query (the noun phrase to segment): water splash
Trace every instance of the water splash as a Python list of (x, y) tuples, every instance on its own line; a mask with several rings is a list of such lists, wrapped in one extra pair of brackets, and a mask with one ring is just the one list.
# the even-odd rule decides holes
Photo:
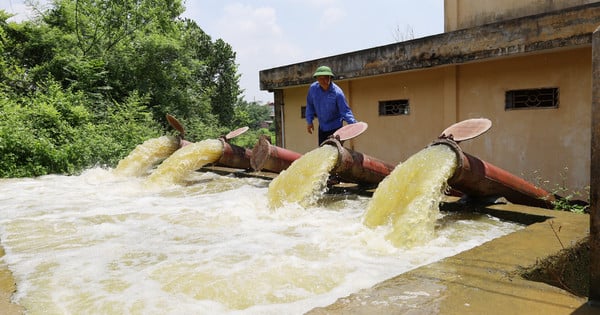
[(117, 166), (113, 171), (116, 175), (125, 176), (138, 176), (145, 175), (151, 167), (157, 164), (168, 157), (179, 148), (179, 142), (177, 138), (172, 136), (160, 136), (162, 137), (150, 139), (139, 145), (126, 157), (120, 161)]
[(18, 286), (13, 300), (25, 307), (28, 314), (202, 314), (228, 315), (303, 314), (315, 307), (329, 305), (338, 299), (417, 267), (450, 256), (522, 227), (477, 213), (467, 218), (451, 214), (447, 217), (431, 242), (417, 248), (397, 248), (387, 241), (385, 229), (371, 229), (362, 223), (369, 199), (361, 196), (303, 208), (291, 204), (271, 211), (267, 197), (267, 181), (255, 178), (234, 178), (207, 172), (193, 172), (187, 178), (193, 178), (197, 184), (162, 188), (159, 193), (145, 189), (142, 184), (146, 178), (131, 177), (124, 180), (108, 170), (97, 168), (75, 176), (52, 175), (21, 179), (0, 179), (0, 238), (7, 254), (1, 258), (9, 267)]
[(182, 183), (185, 177), (196, 170), (207, 164), (215, 162), (222, 156), (223, 150), (223, 145), (220, 140), (214, 139), (209, 139), (187, 145), (178, 150), (157, 167), (155, 171), (147, 177), (145, 184), (149, 187), (157, 187), (178, 184)]
[(327, 180), (337, 160), (338, 154), (337, 148), (329, 145), (325, 145), (303, 155), (303, 156), (296, 160), (285, 170), (278, 175), (269, 185), (268, 196), (271, 207), (276, 208), (283, 206), (286, 203), (296, 203), (303, 206), (307, 206), (315, 202), (321, 196), (327, 185)]
[(448, 146), (439, 145), (425, 148), (398, 166), (381, 182), (373, 195), (364, 218), (365, 225), (372, 227), (391, 225), (392, 231), (386, 236), (395, 246), (404, 247), (410, 247), (423, 244), (432, 239), (434, 235), (435, 223), (439, 213), (439, 203), (443, 195), (443, 190), (449, 177), (453, 174), (456, 164), (456, 155)]

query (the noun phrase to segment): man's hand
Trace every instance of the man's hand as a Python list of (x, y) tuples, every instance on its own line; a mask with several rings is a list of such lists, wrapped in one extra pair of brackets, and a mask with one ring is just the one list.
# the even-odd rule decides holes
[(313, 124), (309, 124), (308, 126), (307, 124), (307, 132), (310, 134), (312, 134), (314, 130), (314, 128)]

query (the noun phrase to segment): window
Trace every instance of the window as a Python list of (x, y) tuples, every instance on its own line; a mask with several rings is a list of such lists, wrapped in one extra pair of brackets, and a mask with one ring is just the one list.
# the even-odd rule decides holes
[(408, 99), (402, 99), (400, 100), (379, 101), (379, 116), (384, 116), (405, 115), (409, 115), (410, 110), (409, 103)]
[(505, 110), (523, 109), (546, 108), (558, 108), (559, 104), (559, 88), (540, 88), (538, 89), (512, 90), (505, 93)]
[[(306, 118), (306, 106), (301, 106), (301, 118), (304, 119)], [(315, 112), (314, 115), (315, 119), (317, 116), (317, 115)]]

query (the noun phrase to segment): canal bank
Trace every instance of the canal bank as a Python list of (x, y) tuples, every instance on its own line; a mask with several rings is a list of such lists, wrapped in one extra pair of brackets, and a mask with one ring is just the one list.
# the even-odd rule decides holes
[[(461, 205), (454, 198), (441, 205), (442, 211), (473, 211), (487, 213), (502, 219), (521, 223), (528, 226), (524, 229), (496, 239), (459, 254), (413, 270), (345, 297), (340, 297), (334, 304), (311, 310), (307, 314), (519, 314), (542, 313), (546, 315), (559, 314), (594, 314), (599, 309), (591, 309), (587, 304), (587, 298), (569, 292), (577, 292), (576, 285), (587, 286), (586, 280), (574, 279), (580, 270), (587, 270), (586, 239), (589, 234), (589, 216), (510, 204), (499, 204), (488, 206)], [(4, 314), (23, 314), (24, 310), (18, 306), (10, 303), (10, 297), (15, 289), (14, 281), (5, 264), (0, 264), (0, 307)], [(528, 278), (548, 281), (555, 280), (553, 285), (538, 281), (529, 280), (522, 276), (527, 272)], [(570, 258), (562, 261), (556, 260), (562, 255)], [(566, 284), (568, 289), (560, 288), (556, 285)]]

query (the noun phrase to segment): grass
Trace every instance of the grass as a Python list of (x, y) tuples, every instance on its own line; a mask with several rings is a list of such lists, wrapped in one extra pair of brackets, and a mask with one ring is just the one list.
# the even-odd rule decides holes
[(527, 268), (521, 268), (520, 273), (523, 278), (531, 281), (542, 282), (565, 290), (576, 296), (584, 297), (588, 295), (590, 281), (589, 274), (590, 257), (589, 253), (590, 252), (589, 237), (569, 247), (563, 249), (556, 254), (536, 262), (534, 266)]
[(589, 213), (590, 186), (586, 186), (581, 190), (573, 190), (568, 188), (566, 183), (567, 181), (568, 167), (564, 167), (560, 173), (561, 183), (552, 185), (549, 180), (544, 180), (537, 170), (533, 172), (531, 176), (528, 176), (533, 178), (532, 182), (539, 187), (554, 187), (548, 191), (557, 199), (552, 202), (553, 207), (554, 210), (565, 211), (576, 213)]

